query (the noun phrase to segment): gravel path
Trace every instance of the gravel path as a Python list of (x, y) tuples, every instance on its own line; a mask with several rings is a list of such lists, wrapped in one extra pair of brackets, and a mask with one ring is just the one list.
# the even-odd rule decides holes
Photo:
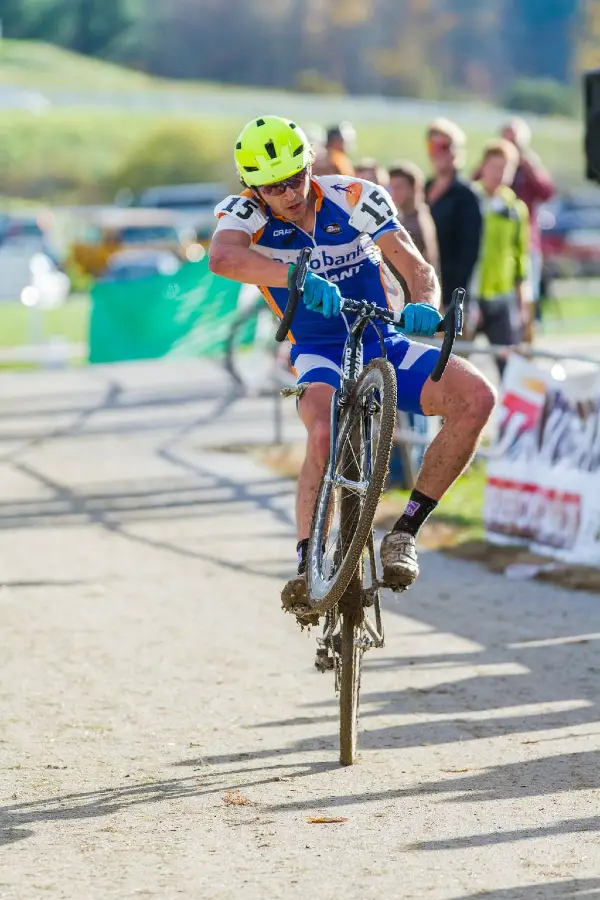
[[(337, 713), (331, 678), (312, 669), (313, 641), (279, 610), (279, 584), (293, 569), (292, 485), (242, 457), (213, 450), (229, 442), (263, 441), (270, 426), (268, 402), (258, 399), (231, 405), (221, 395), (215, 371), (191, 366), (147, 366), (39, 375), (3, 376), (0, 434), (0, 535), (3, 674), (0, 690), (0, 897), (30, 900), (129, 898), (252, 900), (307, 897), (531, 900), (600, 895), (598, 854), (600, 766), (600, 730), (595, 702), (600, 684), (598, 598), (534, 584), (518, 584), (432, 553), (423, 557), (423, 577), (410, 595), (386, 598), (387, 647), (367, 658), (364, 676), (360, 765), (344, 770), (337, 765)], [(309, 824), (315, 816), (345, 817), (343, 824)], [(285, 411), (287, 434), (298, 434), (291, 404)]]

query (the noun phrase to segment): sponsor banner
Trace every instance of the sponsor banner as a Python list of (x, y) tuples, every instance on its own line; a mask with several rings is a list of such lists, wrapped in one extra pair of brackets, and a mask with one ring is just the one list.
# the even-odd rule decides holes
[(230, 330), (238, 309), (241, 285), (215, 275), (208, 269), (208, 257), (200, 261), (183, 265), (174, 275), (158, 275), (122, 282), (98, 282), (92, 290), (92, 307), (89, 342), (91, 363), (105, 363), (158, 358), (167, 356), (192, 357), (221, 355), (224, 351)]
[(515, 355), (511, 357), (504, 376), (497, 414), (497, 434), (489, 463), (484, 508), (484, 519), (489, 539), (498, 542), (522, 542), (538, 552), (545, 552), (571, 562), (600, 566), (600, 377), (597, 373), (574, 376), (560, 382), (533, 363)]

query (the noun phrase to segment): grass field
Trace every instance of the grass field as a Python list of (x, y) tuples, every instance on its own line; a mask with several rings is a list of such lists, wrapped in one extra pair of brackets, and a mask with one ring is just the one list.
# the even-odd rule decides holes
[(38, 42), (4, 39), (0, 45), (0, 81), (4, 84), (30, 90), (45, 90), (56, 88), (126, 91), (135, 91), (157, 87), (162, 84), (161, 80), (122, 67), (88, 57), (84, 57), (53, 45)]
[[(486, 478), (486, 468), (484, 462), (475, 462), (465, 475), (456, 482), (428, 521), (429, 536), (424, 535), (425, 542), (437, 546), (450, 545), (457, 541), (480, 540), (484, 537), (483, 514), (483, 503)], [(380, 506), (377, 520), (380, 527), (391, 527), (401, 513), (408, 501), (410, 492), (402, 490), (391, 490), (385, 494)]]
[(550, 335), (579, 335), (600, 334), (600, 297), (588, 296), (572, 296), (558, 298), (548, 303), (544, 315), (544, 333)]
[[(45, 337), (52, 337), (59, 336), (73, 343), (87, 343), (90, 306), (90, 299), (86, 296), (75, 296), (61, 307), (43, 313), (43, 333)], [(12, 347), (25, 345), (29, 343), (31, 339), (30, 323), (32, 314), (30, 310), (19, 303), (0, 303), (0, 347)]]
[[(495, 131), (506, 113), (483, 104), (435, 104), (407, 99), (322, 96), (263, 89), (161, 80), (42, 44), (5, 40), (0, 47), (0, 83), (7, 87), (39, 91), (51, 104), (36, 114), (27, 108), (0, 113), (3, 141), (0, 153), (0, 193), (49, 199), (111, 199), (114, 188), (111, 178), (126, 156), (158, 127), (180, 123), (194, 124), (205, 133), (207, 142), (213, 143), (223, 161), (221, 174), (232, 179), (231, 144), (243, 123), (259, 113), (286, 113), (302, 122), (325, 125), (348, 118), (356, 125), (358, 136), (356, 156), (373, 155), (385, 164), (398, 157), (408, 157), (426, 167), (423, 135), (428, 120), (443, 112), (461, 122), (469, 137), (468, 169), (476, 164), (483, 144)], [(573, 120), (532, 118), (536, 148), (564, 186), (578, 184), (583, 180), (581, 124)]]

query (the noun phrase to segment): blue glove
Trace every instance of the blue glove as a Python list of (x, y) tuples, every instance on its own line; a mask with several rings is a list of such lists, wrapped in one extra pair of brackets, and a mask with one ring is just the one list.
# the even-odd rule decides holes
[(443, 318), (437, 310), (429, 304), (425, 303), (410, 303), (405, 306), (403, 312), (403, 322), (402, 331), (411, 334), (426, 336), (432, 336), (436, 333)]
[(327, 318), (340, 315), (341, 295), (339, 289), (336, 285), (313, 273), (309, 272), (306, 277), (303, 297), (305, 306), (309, 309), (320, 313)]

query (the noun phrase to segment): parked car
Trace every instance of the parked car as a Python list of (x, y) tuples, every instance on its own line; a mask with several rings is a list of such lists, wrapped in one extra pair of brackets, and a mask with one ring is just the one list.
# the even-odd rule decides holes
[(174, 275), (181, 267), (182, 261), (178, 255), (168, 251), (160, 251), (151, 249), (145, 250), (138, 249), (123, 251), (113, 254), (108, 262), (105, 273), (98, 281), (104, 283), (111, 282), (130, 281), (160, 275)]
[(191, 183), (175, 185), (151, 187), (142, 192), (135, 204), (138, 207), (169, 210), (176, 214), (180, 226), (193, 228), (197, 239), (203, 246), (209, 242), (215, 227), (214, 208), (229, 192), (226, 186), (220, 183)]
[(103, 275), (112, 257), (121, 250), (150, 249), (170, 252), (183, 259), (187, 258), (190, 249), (195, 243), (195, 237), (191, 231), (182, 230), (170, 212), (147, 209), (126, 209), (111, 207), (92, 211), (71, 224), (73, 234), (71, 242), (70, 258), (83, 272), (94, 277)]
[(0, 246), (9, 241), (13, 247), (18, 245), (23, 248), (27, 248), (34, 252), (44, 253), (58, 263), (58, 258), (55, 250), (52, 233), (54, 218), (52, 214), (42, 212), (38, 214), (20, 211), (0, 213)]
[(538, 217), (541, 233), (545, 273), (551, 277), (598, 276), (600, 272), (600, 191), (593, 189), (586, 190), (562, 196), (539, 208)]

